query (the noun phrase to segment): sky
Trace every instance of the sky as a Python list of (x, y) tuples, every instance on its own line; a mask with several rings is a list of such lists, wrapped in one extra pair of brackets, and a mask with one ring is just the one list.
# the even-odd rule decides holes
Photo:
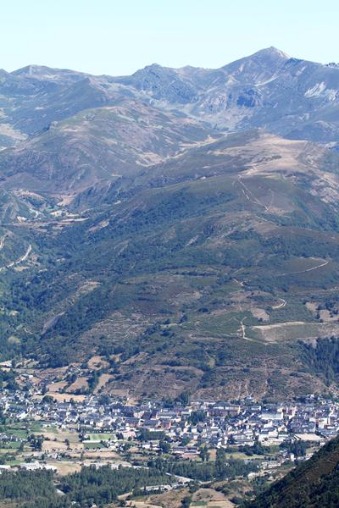
[(10, 71), (32, 64), (61, 68), (68, 68), (93, 74), (126, 75), (153, 63), (176, 68), (190, 65), (198, 67), (217, 68), (269, 46), (274, 46), (292, 56), (323, 63), (339, 62), (338, 26), (339, 22), (339, 2), (335, 0), (316, 1), (312, 0), (192, 0), (2, 0), (1, 5), (0, 30), (0, 68)]

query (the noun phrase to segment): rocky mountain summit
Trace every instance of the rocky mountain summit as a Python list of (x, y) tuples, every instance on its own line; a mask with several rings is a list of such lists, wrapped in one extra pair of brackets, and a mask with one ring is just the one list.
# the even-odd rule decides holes
[(324, 65), (293, 58), (274, 48), (268, 48), (216, 70), (187, 67), (176, 69), (165, 68), (155, 64), (146, 67), (127, 77), (91, 76), (73, 71), (53, 69), (37, 66), (29, 66), (11, 73), (1, 71), (0, 93), (2, 98), (1, 111), (1, 123), (3, 135), (3, 146), (9, 145), (20, 135), (34, 134), (49, 127), (51, 122), (65, 119), (84, 109), (116, 104), (122, 100), (135, 99), (149, 103), (161, 109), (170, 108), (230, 131), (254, 127), (261, 127), (275, 133), (298, 139), (326, 142), (336, 141), (338, 132), (338, 86), (339, 68), (333, 65)]

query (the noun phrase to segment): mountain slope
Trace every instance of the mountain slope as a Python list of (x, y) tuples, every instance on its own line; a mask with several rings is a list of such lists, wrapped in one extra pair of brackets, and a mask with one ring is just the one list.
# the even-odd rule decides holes
[(245, 505), (251, 508), (314, 508), (322, 506), (329, 508), (337, 507), (339, 503), (339, 437), (327, 443), (327, 444), (309, 460), (305, 463), (300, 465), (281, 480), (271, 486), (267, 491), (262, 494), (252, 503)]
[[(338, 393), (338, 372), (335, 365), (339, 331), (337, 292), (339, 281), (339, 224), (338, 220), (339, 156), (334, 148), (337, 129), (337, 87), (338, 68), (292, 59), (272, 47), (216, 70), (186, 68), (175, 70), (152, 65), (128, 77), (90, 76), (79, 73), (31, 66), (10, 74), (2, 72), (0, 85), (3, 143), (8, 147), (0, 152), (0, 280), (1, 308), (0, 333), (1, 359), (28, 357), (42, 367), (67, 367), (71, 362), (84, 367), (93, 355), (101, 354), (107, 365), (106, 392), (121, 391), (135, 395), (176, 396), (185, 391), (204, 398), (236, 398), (254, 395), (264, 398), (291, 397), (311, 391)], [(294, 137), (313, 137), (326, 143), (322, 146)], [(284, 138), (271, 133), (271, 129), (289, 136)]]
[[(3, 334), (6, 343), (13, 334), (18, 342), (11, 346), (33, 356), (45, 365), (58, 366), (74, 361), (85, 362), (94, 354), (100, 354), (115, 362), (106, 390), (126, 390), (138, 397), (144, 393), (162, 396), (166, 393), (175, 396), (186, 389), (198, 396), (214, 398), (245, 396), (255, 392), (258, 397), (287, 396), (312, 391), (336, 390), (336, 382), (317, 370), (316, 374), (301, 339), (307, 344), (315, 337), (328, 337), (339, 332), (336, 320), (324, 321), (309, 309), (314, 305), (323, 305), (335, 297), (338, 281), (339, 235), (337, 222), (337, 155), (304, 142), (286, 140), (255, 131), (231, 136), (189, 149), (159, 165), (151, 166), (121, 179), (119, 185), (108, 189), (103, 206), (86, 213), (82, 222), (60, 226), (60, 222), (40, 225), (35, 221), (11, 228), (17, 232), (31, 230), (33, 250), (39, 253), (40, 269), (11, 275), (11, 293), (16, 295), (15, 304), (8, 291), (4, 298), (8, 321)], [(321, 196), (321, 184), (328, 188), (328, 181), (333, 189)]]
[(56, 122), (43, 134), (13, 148), (4, 150), (0, 155), (1, 186), (7, 189), (23, 188), (38, 192), (47, 192), (60, 197), (65, 193), (76, 195), (102, 181), (113, 182), (128, 173), (141, 171), (141, 169), (178, 153), (194, 143), (202, 142), (211, 135), (211, 131), (198, 122), (180, 114), (163, 112), (132, 100), (119, 105), (88, 109), (62, 122)]

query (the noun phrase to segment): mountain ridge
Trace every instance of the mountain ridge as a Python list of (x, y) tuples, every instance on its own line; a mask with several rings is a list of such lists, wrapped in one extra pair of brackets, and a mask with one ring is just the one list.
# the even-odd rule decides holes
[[(67, 94), (67, 88), (87, 79), (99, 84), (108, 101), (118, 101), (129, 96), (139, 100), (150, 98), (159, 109), (170, 107), (201, 120), (216, 124), (227, 131), (253, 127), (262, 127), (281, 135), (296, 136), (317, 141), (316, 133), (310, 127), (321, 120), (329, 123), (329, 127), (317, 125), (322, 132), (321, 142), (336, 141), (338, 132), (337, 120), (329, 119), (325, 109), (322, 114), (323, 118), (312, 118), (312, 109), (317, 108), (317, 116), (328, 103), (332, 106), (338, 102), (338, 68), (289, 57), (278, 49), (270, 47), (216, 69), (203, 69), (186, 66), (180, 69), (173, 69), (153, 64), (137, 71), (130, 76), (115, 77), (107, 76), (94, 76), (69, 70), (53, 69), (43, 66), (30, 66), (6, 74), (0, 86), (0, 91), (10, 94), (12, 90), (16, 95), (14, 100), (18, 100), (18, 93), (29, 92), (42, 117), (44, 113), (46, 98), (41, 93), (62, 92)], [(49, 126), (48, 113), (44, 124), (40, 122), (34, 129), (23, 124), (18, 112), (11, 122), (20, 127), (22, 133), (35, 133)], [(74, 112), (72, 108), (61, 113), (60, 119), (69, 117)], [(295, 130), (307, 123), (311, 124), (308, 131), (304, 127), (302, 133), (294, 134)], [(288, 95), (292, 88), (299, 91), (294, 99)], [(81, 108), (97, 106), (96, 102), (90, 101)], [(285, 119), (288, 102), (291, 116)], [(279, 105), (283, 101), (284, 115)], [(69, 100), (74, 103), (71, 93)], [(2, 109), (6, 116), (6, 106)]]

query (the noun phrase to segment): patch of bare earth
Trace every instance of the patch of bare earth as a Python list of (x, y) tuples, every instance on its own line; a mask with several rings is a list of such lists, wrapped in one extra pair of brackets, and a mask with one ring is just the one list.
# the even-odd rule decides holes
[(308, 310), (314, 314), (316, 314), (318, 306), (319, 305), (315, 302), (306, 302), (306, 304), (305, 305)]
[(268, 342), (274, 342), (287, 339), (292, 335), (298, 335), (301, 337), (306, 336), (302, 333), (302, 329), (307, 323), (299, 321), (292, 322), (287, 322), (268, 325), (256, 325), (251, 328), (256, 331), (260, 333), (260, 338)]
[(338, 315), (332, 314), (329, 310), (323, 309), (325, 310), (320, 310), (319, 313), (320, 320), (324, 322), (339, 322), (339, 320)]
[(252, 308), (251, 311), (252, 315), (257, 319), (261, 319), (262, 321), (267, 322), (270, 320), (270, 317), (268, 313), (264, 309), (260, 308)]
[(209, 488), (202, 488), (193, 494), (192, 499), (193, 502), (198, 502), (200, 501), (207, 502), (209, 506), (217, 506), (223, 508), (230, 508), (235, 505), (229, 501), (222, 492), (217, 492), (216, 490)]
[(92, 370), (98, 370), (109, 367), (109, 363), (99, 355), (97, 355), (92, 357), (91, 357), (88, 362), (88, 368)]
[(177, 508), (181, 506), (181, 500), (188, 495), (188, 491), (185, 489), (180, 490), (175, 490), (161, 494), (151, 496), (147, 499), (154, 505), (159, 506), (163, 508)]
[(73, 383), (66, 389), (67, 393), (72, 393), (79, 390), (84, 390), (84, 391), (88, 390), (88, 385), (87, 378), (85, 377), (78, 377), (74, 383)]
[(101, 391), (102, 388), (106, 386), (113, 377), (112, 375), (108, 374), (102, 374), (99, 378), (98, 383), (94, 391), (95, 395), (96, 394)]
[(54, 392), (58, 392), (63, 391), (66, 386), (67, 386), (67, 382), (63, 381), (57, 381), (59, 382), (51, 383), (48, 387), (49, 392), (53, 393)]
[(59, 475), (64, 476), (68, 475), (73, 473), (80, 472), (82, 467), (80, 462), (73, 462), (63, 461), (65, 462), (57, 461), (48, 461), (48, 465), (50, 465), (56, 467)]
[(63, 452), (67, 451), (67, 446), (64, 442), (56, 441), (46, 441), (46, 439), (43, 443), (43, 448), (42, 448), (44, 452), (50, 452), (48, 453), (59, 452)]
[(70, 402), (68, 401), (73, 400), (76, 402), (82, 402), (87, 398), (83, 395), (75, 395), (71, 393), (60, 393), (50, 392), (50, 391), (46, 394), (52, 396), (53, 398), (59, 402)]

